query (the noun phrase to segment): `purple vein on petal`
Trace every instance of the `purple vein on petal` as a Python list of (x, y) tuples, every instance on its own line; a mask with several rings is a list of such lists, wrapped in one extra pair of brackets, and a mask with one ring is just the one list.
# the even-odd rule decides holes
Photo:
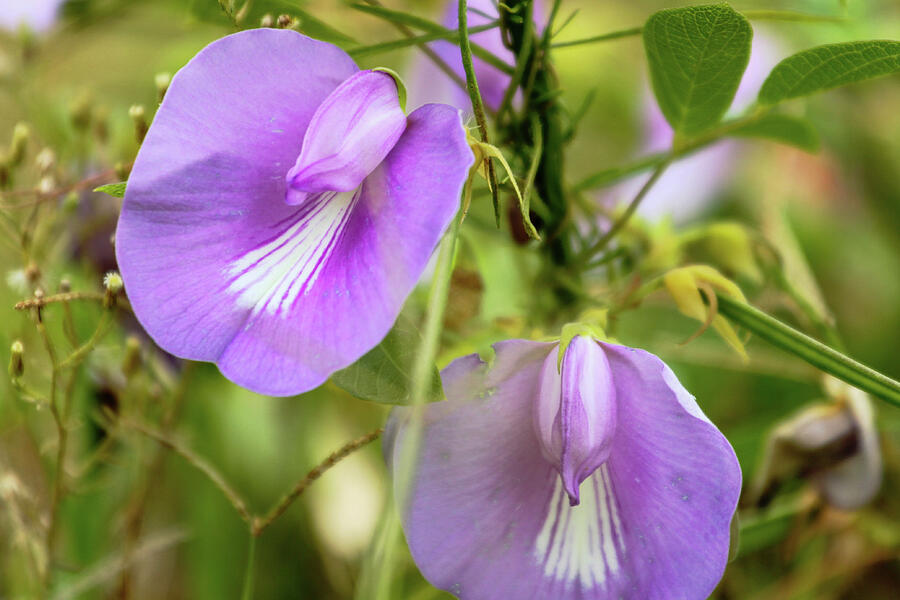
[(569, 585), (577, 580), (583, 589), (591, 589), (604, 585), (607, 580), (614, 577), (620, 571), (620, 557), (625, 553), (617, 504), (608, 473), (608, 465), (604, 464), (582, 486), (581, 504), (574, 506), (569, 505), (567, 495), (560, 478), (555, 478), (553, 492), (548, 502), (547, 511), (543, 525), (535, 541), (534, 556), (542, 566), (546, 577), (555, 579)]
[(298, 211), (296, 220), (273, 240), (265, 242), (233, 261), (226, 269), (226, 275), (231, 280), (227, 291), (235, 295), (238, 305), (251, 310), (252, 316), (265, 311), (271, 314), (283, 314), (284, 309), (290, 308), (301, 293), (309, 293), (340, 238), (352, 209), (361, 194), (361, 188), (349, 192), (317, 194), (309, 204), (309, 210)]

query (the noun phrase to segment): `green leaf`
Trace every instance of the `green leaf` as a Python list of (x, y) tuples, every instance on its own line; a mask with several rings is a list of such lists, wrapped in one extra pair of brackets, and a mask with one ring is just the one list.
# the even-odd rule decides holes
[(675, 131), (682, 134), (695, 134), (715, 125), (729, 108), (749, 60), (752, 32), (749, 21), (725, 4), (663, 10), (652, 15), (644, 25), (643, 36), (654, 93), (664, 115)]
[(768, 114), (760, 119), (736, 129), (730, 135), (742, 137), (762, 138), (772, 140), (813, 153), (818, 151), (820, 147), (820, 140), (814, 127), (807, 120), (782, 114)]
[[(421, 337), (418, 330), (409, 318), (401, 315), (394, 327), (378, 345), (352, 365), (332, 375), (332, 382), (357, 398), (385, 404), (410, 404), (412, 391), (412, 371), (416, 353), (421, 343)], [(428, 400), (435, 401), (443, 399), (443, 391), (439, 373), (436, 367), (432, 367), (432, 374)]]
[(117, 198), (122, 198), (125, 194), (127, 182), (117, 182), (119, 183), (114, 183), (103, 185), (93, 189), (94, 192), (101, 192)]
[(789, 57), (780, 62), (768, 76), (759, 93), (759, 103), (768, 105), (863, 80), (900, 72), (900, 41), (876, 40), (831, 44), (812, 48)]

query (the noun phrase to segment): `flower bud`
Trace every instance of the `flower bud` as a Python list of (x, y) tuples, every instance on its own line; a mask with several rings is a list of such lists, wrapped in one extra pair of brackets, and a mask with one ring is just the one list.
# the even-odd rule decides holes
[(71, 292), (71, 281), (67, 278), (61, 278), (59, 285), (59, 293), (67, 293)]
[(134, 123), (135, 137), (138, 143), (142, 143), (146, 135), (148, 128), (145, 116), (145, 108), (141, 105), (132, 105), (129, 110), (129, 115)]
[(12, 167), (18, 166), (24, 158), (28, 141), (30, 137), (30, 129), (27, 124), (20, 122), (15, 125), (10, 146), (8, 155), (6, 160), (6, 164)]
[(50, 173), (54, 168), (56, 164), (56, 156), (52, 148), (46, 147), (39, 152), (35, 158), (35, 164), (42, 176)]
[(275, 23), (275, 18), (271, 14), (267, 13), (261, 18), (260, 23), (260, 27), (265, 28), (270, 28), (274, 27)]
[(62, 202), (62, 207), (65, 212), (69, 213), (74, 212), (77, 208), (80, 202), (80, 196), (78, 192), (73, 190), (68, 193), (64, 198)]
[[(705, 265), (693, 265), (670, 270), (663, 278), (663, 283), (675, 302), (681, 313), (704, 324), (704, 328), (711, 324), (727, 343), (746, 361), (747, 355), (740, 339), (729, 322), (720, 315), (716, 314), (706, 305), (700, 292), (702, 290), (709, 295), (719, 291), (742, 302), (747, 302), (738, 286), (713, 268)], [(707, 298), (712, 305), (715, 299)]]
[(101, 106), (94, 112), (93, 119), (93, 132), (95, 137), (99, 143), (104, 144), (108, 141), (109, 135), (108, 121), (109, 111), (105, 106)]
[(83, 92), (70, 102), (69, 109), (69, 115), (71, 123), (76, 130), (83, 131), (87, 130), (90, 125), (92, 118), (92, 100), (89, 92)]
[(139, 369), (142, 361), (141, 356), (141, 347), (139, 339), (134, 336), (129, 336), (126, 340), (126, 347), (125, 354), (122, 365), (122, 371), (126, 378), (130, 379)]
[(21, 341), (17, 340), (12, 343), (10, 351), (10, 360), (8, 370), (10, 377), (14, 380), (19, 379), (24, 373), (24, 362), (23, 358), (24, 354), (24, 347)]
[(40, 280), (42, 274), (40, 268), (34, 263), (29, 263), (24, 271), (25, 280), (29, 286), (35, 286)]
[(115, 271), (109, 271), (104, 277), (103, 282), (105, 289), (105, 293), (103, 301), (103, 306), (106, 308), (111, 308), (115, 306), (116, 300), (116, 296), (124, 289), (124, 283), (120, 274)]
[(752, 240), (747, 229), (741, 225), (736, 223), (723, 222), (712, 224), (706, 228), (705, 246), (707, 251), (716, 262), (729, 272), (743, 276), (754, 283), (758, 284), (762, 282), (762, 275), (756, 261), (754, 253)]
[(278, 28), (285, 29), (291, 28), (295, 23), (295, 19), (291, 16), (286, 14), (282, 14), (277, 17), (276, 24)]
[(171, 82), (172, 77), (171, 73), (165, 72), (160, 72), (155, 75), (154, 80), (157, 91), (158, 101), (162, 102)]
[(40, 179), (37, 188), (38, 192), (43, 195), (47, 195), (52, 194), (56, 186), (55, 178), (51, 175), (46, 175)]

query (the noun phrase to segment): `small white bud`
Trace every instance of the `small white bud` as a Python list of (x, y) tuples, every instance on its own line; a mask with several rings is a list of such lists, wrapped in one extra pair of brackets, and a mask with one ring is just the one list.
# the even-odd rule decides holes
[(56, 163), (56, 156), (54, 152), (51, 148), (47, 147), (40, 151), (35, 158), (35, 164), (42, 175), (48, 174), (54, 167)]

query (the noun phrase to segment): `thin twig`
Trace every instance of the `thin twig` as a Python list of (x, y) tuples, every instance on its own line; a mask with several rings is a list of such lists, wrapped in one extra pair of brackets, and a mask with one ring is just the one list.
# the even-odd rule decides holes
[(356, 451), (377, 439), (384, 432), (383, 428), (379, 428), (361, 437), (351, 441), (330, 455), (321, 463), (308, 472), (264, 517), (254, 519), (250, 529), (254, 536), (258, 536), (288, 509), (293, 502), (304, 492), (307, 487), (340, 461)]
[(128, 419), (124, 419), (119, 422), (124, 426), (138, 431), (179, 455), (195, 468), (205, 475), (225, 496), (235, 509), (239, 515), (248, 525), (252, 525), (253, 518), (247, 507), (247, 503), (219, 472), (202, 457), (169, 436), (149, 425)]
[(107, 328), (112, 322), (112, 310), (104, 310), (92, 336), (82, 345), (76, 349), (59, 364), (55, 366), (55, 370), (61, 370), (67, 368), (77, 367), (97, 345), (107, 332)]
[[(459, 33), (458, 29), (448, 30), (445, 32), (436, 32), (410, 37), (403, 39), (352, 48), (347, 50), (347, 53), (354, 58), (396, 50), (433, 41), (443, 40), (454, 41), (458, 39)], [(472, 27), (469, 30), (470, 35), (494, 29), (499, 26), (499, 21), (494, 21), (484, 25)]]
[(579, 261), (584, 262), (589, 260), (606, 246), (622, 229), (628, 222), (639, 206), (641, 202), (668, 166), (669, 162), (665, 162), (658, 166), (650, 177), (644, 184), (619, 219), (614, 222), (610, 228), (595, 244), (585, 251), (579, 256)]
[(87, 300), (102, 301), (105, 294), (98, 292), (68, 292), (37, 298), (33, 298), (21, 301), (14, 305), (14, 310), (23, 310), (33, 308), (40, 308), (49, 304), (60, 302), (66, 303), (77, 300)]
[[(105, 182), (111, 181), (111, 178), (120, 171), (116, 168), (112, 168), (92, 176), (69, 185), (57, 188), (46, 193), (33, 189), (27, 189), (13, 190), (5, 192), (0, 191), (0, 197), (15, 197), (38, 196), (35, 200), (13, 204), (0, 205), (3, 209), (11, 209), (28, 207), (57, 198), (61, 195), (74, 191), (82, 191), (86, 189), (92, 189)], [(133, 160), (119, 168), (129, 171), (133, 164)]]
[(35, 308), (34, 313), (35, 325), (44, 344), (51, 362), (50, 385), (50, 391), (48, 401), (49, 408), (57, 430), (57, 446), (56, 469), (45, 541), (45, 547), (48, 563), (42, 575), (42, 584), (45, 589), (50, 585), (51, 569), (49, 565), (53, 563), (53, 551), (58, 523), (58, 514), (63, 494), (65, 468), (64, 464), (67, 445), (67, 429), (57, 402), (58, 372), (57, 368), (58, 362), (57, 355), (51, 338), (43, 322), (40, 308)]
[(551, 44), (551, 48), (556, 49), (612, 40), (627, 37), (639, 35), (642, 33), (642, 27), (640, 26), (581, 39), (555, 43)]

